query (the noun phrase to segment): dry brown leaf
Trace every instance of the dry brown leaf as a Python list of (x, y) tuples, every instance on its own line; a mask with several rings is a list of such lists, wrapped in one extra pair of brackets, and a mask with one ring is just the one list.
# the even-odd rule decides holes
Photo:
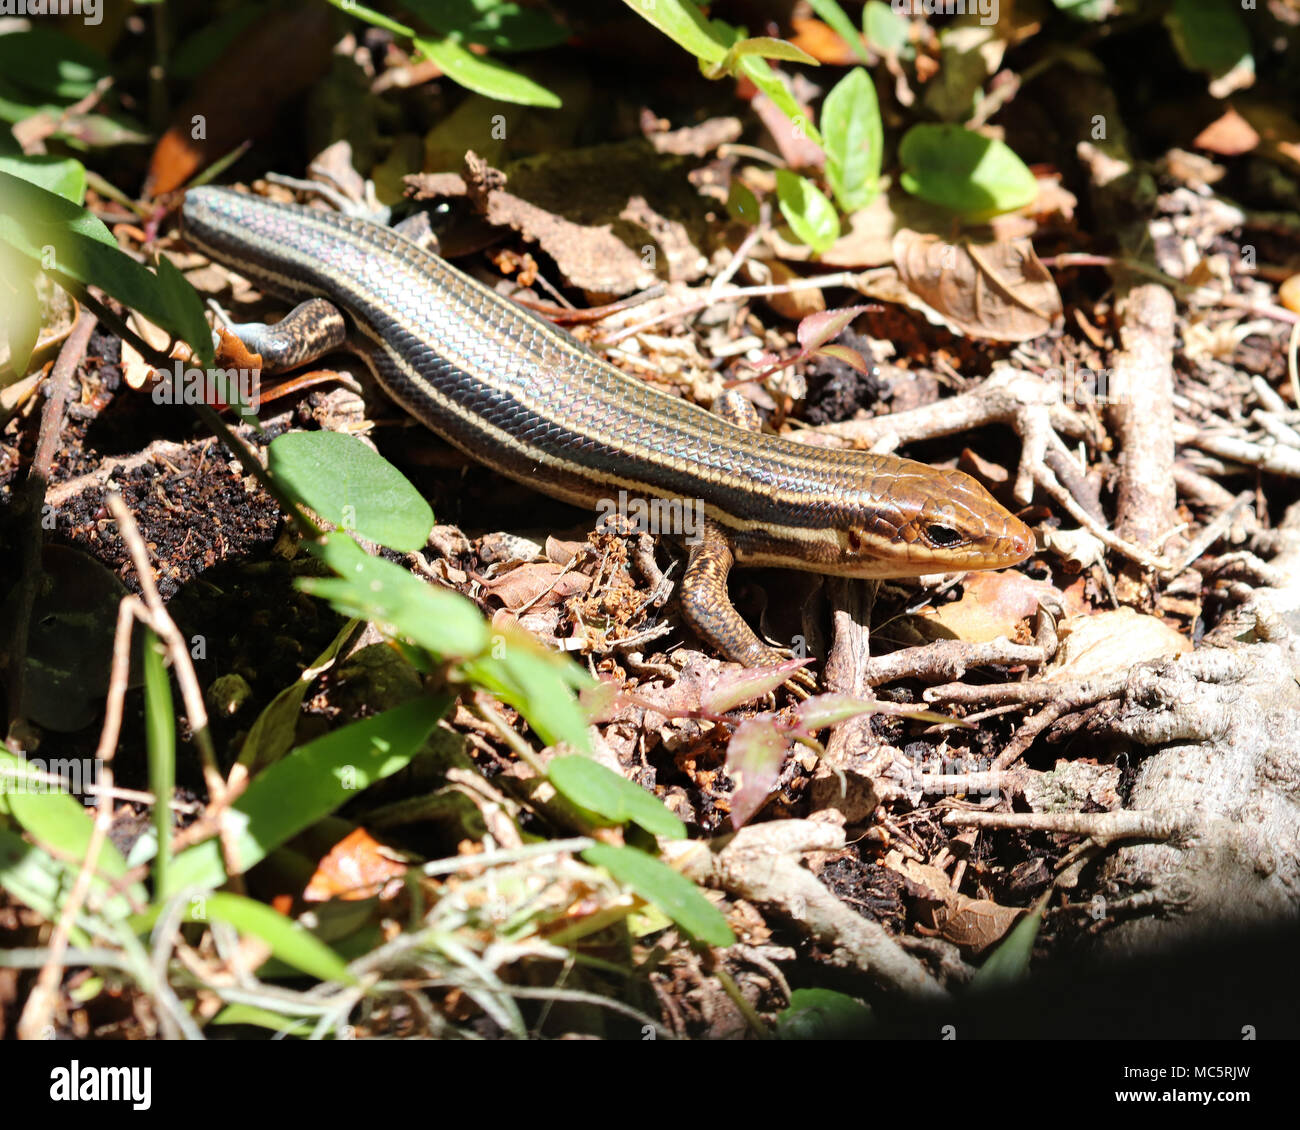
[(483, 583), (485, 592), (501, 601), (506, 609), (513, 611), (529, 606), (541, 608), (558, 603), (574, 595), (585, 592), (590, 588), (591, 578), (585, 574), (551, 562), (523, 564)]
[(658, 153), (645, 138), (608, 145), (544, 154), (509, 164), (505, 173), (474, 168), (482, 163), (471, 153), (466, 155), (467, 173), (427, 174), (406, 178), (418, 199), (468, 196), (491, 225), (511, 228), (534, 241), (553, 258), (567, 282), (597, 296), (621, 296), (663, 281), (692, 281), (702, 276), (709, 263), (701, 250), (706, 236), (705, 201), (688, 181), (686, 159)]
[(1237, 156), (1251, 151), (1260, 143), (1260, 135), (1238, 111), (1229, 106), (1221, 116), (1201, 131), (1193, 141), (1194, 147), (1223, 156)]
[(1090, 615), (1075, 616), (1063, 620), (1059, 626), (1060, 648), (1045, 677), (1052, 680), (1075, 680), (1116, 673), (1148, 660), (1175, 657), (1193, 650), (1191, 641), (1158, 618), (1126, 607)]
[(393, 858), (387, 849), (362, 828), (358, 827), (333, 847), (321, 861), (303, 893), (304, 902), (322, 902), (330, 899), (359, 900), (374, 897), (392, 880), (399, 880), (407, 871), (406, 865)]
[(937, 867), (905, 858), (898, 851), (890, 851), (885, 858), (883, 864), (906, 879), (908, 896), (923, 903), (918, 916), (927, 921), (930, 928), (958, 946), (979, 953), (1000, 940), (1023, 912), (1019, 908), (1005, 907), (990, 900), (974, 899), (953, 890), (947, 873)]
[(1050, 331), (1062, 317), (1062, 300), (1051, 275), (1038, 259), (1028, 239), (981, 244), (951, 244), (932, 236), (905, 229), (894, 236), (894, 259), (901, 278), (920, 299), (970, 336), (1008, 342), (1026, 341)]
[(1046, 600), (1059, 603), (1064, 595), (1047, 582), (1033, 580), (1013, 571), (994, 573), (975, 573), (963, 582), (963, 594), (960, 599), (924, 613), (923, 617), (932, 626), (941, 626), (950, 637), (971, 642), (986, 642), (1001, 637), (1016, 638), (1023, 623), (1035, 614), (1040, 603)]

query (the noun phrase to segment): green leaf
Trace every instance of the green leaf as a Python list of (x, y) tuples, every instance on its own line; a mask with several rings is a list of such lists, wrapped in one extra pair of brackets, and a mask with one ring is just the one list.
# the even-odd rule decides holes
[(1238, 0), (1174, 0), (1174, 4), (1163, 19), (1182, 62), (1189, 68), (1218, 78), (1241, 66), (1253, 74), (1254, 66), (1249, 32), (1242, 17)]
[(910, 41), (910, 21), (883, 0), (868, 0), (863, 10), (863, 34), (868, 43), (882, 54), (893, 51), (900, 58), (911, 58), (916, 52)]
[(545, 12), (535, 8), (526, 8), (507, 0), (399, 0), (402, 7), (418, 16), (440, 33), (467, 42), (483, 45), (494, 51), (519, 51), (543, 49), (565, 42), (569, 35), (568, 30)]
[[(27, 259), (18, 255), (6, 246), (0, 245), (0, 279), (4, 280), (4, 300), (0, 302), (0, 341), (7, 340), (9, 348), (8, 364), (15, 379), (24, 377), (39, 337), (42, 321), (42, 309), (37, 287), (39, 272)], [(0, 426), (6, 421), (7, 415), (0, 412)], [(5, 360), (0, 350), (0, 362)]]
[(86, 189), (86, 172), (82, 163), (72, 158), (62, 158), (46, 155), (20, 157), (14, 156), (0, 156), (0, 171), (26, 180), (79, 206), (83, 203)]
[(1008, 146), (999, 140), (987, 138), (955, 124), (921, 124), (911, 127), (899, 145), (899, 158), (904, 170), (900, 179), (904, 188), (914, 195), (960, 214), (967, 219), (978, 220), (1032, 203), (1037, 193), (1037, 183), (1032, 173)]
[(346, 534), (334, 533), (308, 548), (340, 575), (339, 579), (305, 578), (298, 582), (300, 589), (328, 600), (342, 615), (369, 620), (391, 635), (404, 636), (442, 658), (474, 657), (485, 651), (490, 641), (489, 627), (474, 604), (458, 593), (423, 581), (391, 562), (369, 556)]
[(177, 337), (187, 341), (205, 366), (213, 364), (213, 345), (199, 296), (169, 263), (155, 275), (120, 251), (104, 224), (80, 207), (19, 177), (0, 171), (0, 239), (53, 275), (56, 281), (67, 279), (83, 286), (95, 285)]
[(407, 478), (390, 463), (355, 436), (329, 431), (285, 433), (271, 442), (267, 462), (272, 475), (283, 481), (294, 496), (328, 521), (373, 542), (404, 552), (416, 552), (424, 547), (433, 524), (433, 511)]
[(590, 752), (589, 716), (573, 693), (592, 685), (590, 677), (564, 656), (548, 651), (520, 628), (506, 628), (495, 634), (491, 653), (461, 665), (464, 676), (518, 710), (548, 746), (563, 741), (582, 753)]
[(289, 1036), (307, 1036), (313, 1031), (314, 1022), (300, 1017), (288, 1016), (248, 1004), (237, 1003), (226, 1006), (209, 1022), (213, 1025), (245, 1025), (263, 1027)]
[(165, 649), (151, 628), (144, 631), (143, 660), (145, 695), (146, 746), (148, 758), (150, 787), (155, 797), (153, 820), (157, 843), (153, 869), (155, 891), (167, 889), (167, 874), (171, 860), (172, 815), (170, 804), (175, 782), (175, 714), (170, 682), (163, 660)]
[(225, 14), (212, 16), (204, 20), (199, 28), (180, 43), (167, 60), (167, 77), (171, 80), (191, 80), (196, 78), (216, 62), (227, 49), (231, 47), (249, 27), (264, 16), (254, 4), (238, 6)]
[(827, 95), (822, 106), (820, 124), (825, 146), (827, 179), (842, 209), (847, 213), (866, 207), (879, 191), (879, 178), (883, 145), (883, 129), (875, 88), (868, 72), (859, 67), (852, 70)]
[(819, 65), (818, 60), (793, 43), (772, 37), (756, 37), (737, 40), (728, 50), (722, 65), (728, 71), (732, 70), (740, 58), (751, 56), (773, 59), (780, 59), (813, 66)]
[(822, 192), (808, 180), (786, 169), (778, 169), (776, 173), (778, 201), (782, 214), (796, 236), (818, 254), (829, 248), (840, 235), (840, 226), (834, 207)]
[[(254, 936), (265, 942), (275, 957), (286, 964), (321, 981), (356, 984), (356, 980), (336, 953), (302, 926), (262, 903), (240, 895), (224, 892), (214, 892), (183, 901), (180, 921), (192, 923), (226, 922), (242, 934)], [(131, 924), (136, 933), (143, 933), (151, 929), (165, 907), (157, 904), (147, 912), (132, 919)]]
[(238, 760), (247, 770), (254, 771), (278, 759), (292, 748), (304, 698), (317, 673), (331, 664), (354, 631), (358, 621), (349, 620), (327, 648), (313, 661), (308, 670), (290, 686), (281, 690), (254, 721), (241, 748)]
[(781, 111), (811, 140), (818, 145), (823, 145), (822, 137), (813, 124), (807, 120), (806, 114), (780, 75), (773, 70), (766, 60), (755, 56), (744, 56), (739, 61), (739, 71), (747, 77), (766, 94)]
[(593, 760), (579, 755), (553, 758), (547, 768), (548, 777), (557, 790), (575, 804), (602, 817), (613, 824), (634, 822), (651, 834), (673, 839), (685, 839), (686, 827), (661, 801), (646, 790)]
[[(42, 851), (48, 852), (63, 871), (64, 884), (59, 896), (59, 907), (69, 891), (89, 848), (93, 827), (92, 816), (77, 799), (42, 781), (21, 779), (26, 764), (24, 760), (4, 750), (0, 750), (0, 769), (4, 769), (4, 799), (11, 815)], [(87, 907), (111, 919), (124, 918), (131, 908), (122, 894), (111, 897), (100, 907), (111, 886), (127, 874), (126, 862), (112, 842), (106, 839), (101, 845), (95, 865), (96, 876), (91, 883)], [(142, 904), (148, 900), (142, 884), (134, 883), (128, 889), (132, 897)]]
[(789, 1006), (776, 1017), (777, 1035), (784, 1040), (808, 1040), (849, 1039), (860, 1037), (872, 1018), (871, 1009), (856, 999), (831, 990), (819, 989), (797, 989), (792, 992)]
[(559, 108), (563, 103), (558, 96), (525, 76), (493, 60), (475, 55), (451, 39), (438, 40), (416, 37), (414, 42), (419, 51), (439, 66), (450, 79), (472, 91), (494, 99), (513, 103), (551, 108)]
[(811, 6), (816, 14), (838, 35), (845, 41), (864, 63), (871, 63), (872, 59), (850, 19), (836, 0), (810, 0)]
[(751, 225), (757, 224), (760, 214), (759, 204), (753, 192), (740, 181), (733, 179), (729, 189), (726, 207), (728, 215), (734, 220)]
[(688, 0), (624, 0), (628, 7), (703, 63), (714, 64), (721, 62), (727, 52), (728, 44), (722, 42), (696, 5)]
[(101, 54), (69, 36), (45, 27), (36, 27), (29, 30), (0, 35), (0, 73), (13, 82), (48, 96), (74, 101), (91, 93), (99, 81), (110, 74), (108, 64)]
[(1042, 922), (1042, 914), (1047, 902), (1045, 897), (1031, 912), (1020, 919), (975, 974), (970, 983), (970, 990), (985, 990), (1006, 985), (1021, 979), (1027, 974), (1034, 944)]
[[(449, 695), (419, 697), (373, 717), (346, 725), (297, 749), (253, 778), (226, 816), (227, 827), (234, 830), (231, 837), (236, 870), (242, 874), (262, 860), (266, 854), (338, 808), (375, 782), (402, 769), (419, 753), (452, 701)], [(167, 896), (189, 888), (214, 888), (227, 881), (222, 852), (217, 840), (209, 840), (183, 852), (173, 862)]]
[(582, 852), (583, 859), (594, 866), (604, 867), (615, 879), (658, 908), (695, 939), (706, 944), (722, 947), (734, 944), (735, 937), (722, 914), (691, 881), (661, 861), (634, 848), (598, 844)]

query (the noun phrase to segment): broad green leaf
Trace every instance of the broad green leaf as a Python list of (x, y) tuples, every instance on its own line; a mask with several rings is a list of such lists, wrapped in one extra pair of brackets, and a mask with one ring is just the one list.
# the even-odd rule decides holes
[(1249, 32), (1242, 15), (1239, 0), (1174, 0), (1172, 8), (1166, 13), (1164, 20), (1178, 54), (1187, 67), (1217, 78), (1240, 66), (1253, 73), (1254, 66)]
[(853, 212), (866, 207), (878, 192), (883, 142), (883, 130), (875, 88), (868, 71), (855, 67), (827, 95), (822, 106), (820, 124), (827, 159), (826, 176), (838, 201), (844, 212)]
[(728, 215), (734, 220), (751, 225), (757, 224), (760, 214), (759, 204), (753, 192), (738, 180), (733, 179), (729, 189), (726, 207)]
[(185, 339), (205, 365), (213, 364), (213, 345), (200, 298), (178, 272), (164, 265), (157, 276), (120, 251), (106, 227), (82, 208), (19, 177), (0, 171), (0, 239), (59, 279), (60, 275), (82, 285), (95, 285), (177, 337)]
[(575, 804), (615, 824), (633, 822), (652, 834), (680, 840), (686, 836), (685, 826), (660, 800), (641, 787), (589, 758), (580, 756), (567, 756), (553, 759), (547, 767), (547, 775), (558, 791)]
[[(355, 984), (356, 980), (336, 953), (302, 926), (265, 904), (240, 895), (224, 892), (212, 892), (183, 902), (180, 921), (192, 923), (226, 922), (242, 934), (251, 935), (263, 941), (280, 961), (319, 980)], [(136, 933), (150, 930), (164, 909), (163, 905), (155, 905), (146, 913), (133, 918), (131, 924)]]
[(167, 874), (171, 859), (172, 816), (170, 804), (175, 782), (175, 714), (169, 677), (163, 661), (164, 649), (154, 632), (146, 627), (144, 632), (143, 661), (145, 692), (145, 724), (150, 787), (155, 797), (153, 820), (157, 843), (153, 869), (155, 890), (167, 889)]
[[(0, 822), (0, 887), (16, 902), (33, 910), (48, 922), (57, 922), (62, 905), (75, 880), (76, 872), (66, 864), (25, 840)], [(91, 940), (87, 932), (75, 926), (70, 935), (75, 944), (84, 944)], [(116, 917), (125, 918), (131, 908), (123, 902), (111, 907)]]
[(689, 0), (624, 0), (628, 7), (703, 63), (718, 63), (725, 57), (728, 45), (720, 40), (697, 6)]
[(41, 156), (0, 156), (0, 171), (26, 180), (79, 206), (83, 203), (86, 189), (86, 172), (82, 163), (74, 159), (45, 155)]
[(337, 432), (288, 432), (273, 440), (268, 451), (268, 469), (300, 500), (326, 520), (368, 540), (402, 552), (416, 552), (423, 548), (434, 523), (431, 507), (400, 471), (357, 437)]
[(590, 752), (589, 715), (573, 693), (591, 686), (591, 678), (565, 656), (547, 650), (520, 628), (511, 628), (495, 632), (490, 653), (461, 665), (464, 676), (518, 710), (548, 746), (563, 741), (582, 753)]
[[(240, 874), (247, 871), (274, 849), (335, 810), (375, 782), (402, 769), (420, 752), (452, 700), (449, 695), (419, 697), (378, 715), (342, 727), (299, 748), (254, 777), (225, 817), (232, 830), (234, 862)], [(163, 896), (190, 888), (214, 888), (227, 881), (220, 845), (213, 839), (190, 848), (174, 859), (170, 873), (170, 885)]]
[(814, 12), (846, 42), (864, 63), (871, 63), (872, 59), (850, 19), (836, 0), (809, 0)]
[(509, 0), (400, 0), (401, 6), (420, 17), (438, 32), (465, 42), (483, 45), (494, 51), (519, 51), (543, 49), (563, 43), (569, 36), (568, 30), (545, 12), (535, 7), (524, 7)]
[(967, 219), (978, 220), (1027, 205), (1037, 197), (1037, 183), (1032, 173), (1009, 147), (999, 140), (988, 138), (957, 125), (923, 123), (911, 127), (899, 145), (899, 158), (904, 170), (900, 179), (904, 188), (914, 195), (960, 214)]
[(783, 1040), (812, 1040), (849, 1039), (861, 1036), (872, 1019), (871, 1009), (858, 1000), (835, 991), (822, 989), (797, 989), (792, 992), (789, 1006), (776, 1017), (777, 1034)]
[(67, 35), (47, 27), (36, 26), (29, 30), (0, 35), (0, 72), (7, 80), (43, 94), (70, 101), (75, 101), (91, 93), (99, 81), (110, 74), (106, 60), (96, 51)]
[(824, 194), (810, 181), (786, 169), (778, 169), (776, 173), (778, 201), (782, 214), (796, 236), (818, 254), (827, 250), (840, 235), (840, 226), (834, 207)]
[(472, 91), (491, 98), (512, 103), (552, 108), (559, 108), (563, 102), (558, 96), (525, 76), (493, 60), (475, 55), (451, 39), (433, 40), (417, 36), (414, 42), (419, 51), (439, 66), (450, 79)]
[(305, 578), (298, 583), (303, 590), (328, 600), (342, 614), (369, 620), (390, 634), (404, 636), (442, 658), (465, 658), (480, 655), (491, 641), (488, 625), (473, 603), (457, 592), (420, 580), (399, 566), (381, 558), (369, 557), (347, 534), (333, 533), (308, 548), (339, 574), (339, 579)]
[(706, 944), (722, 947), (734, 944), (735, 937), (722, 914), (691, 881), (661, 861), (635, 848), (598, 844), (582, 852), (583, 859), (594, 866), (604, 867), (616, 880), (633, 890), (637, 895), (656, 906), (692, 937)]

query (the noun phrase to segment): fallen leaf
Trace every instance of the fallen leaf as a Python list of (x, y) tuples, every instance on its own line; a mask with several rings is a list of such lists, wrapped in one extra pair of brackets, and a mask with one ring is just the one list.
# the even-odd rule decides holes
[(1048, 270), (1041, 263), (1028, 239), (979, 244), (950, 244), (934, 236), (903, 229), (893, 238), (895, 263), (903, 281), (924, 302), (970, 336), (1006, 342), (1026, 341), (1050, 331), (1062, 317), (1062, 299)]
[(320, 862), (303, 893), (303, 900), (307, 902), (323, 902), (331, 899), (361, 900), (376, 897), (391, 880), (401, 880), (407, 869), (405, 864), (393, 858), (391, 852), (371, 836), (364, 828), (358, 827), (335, 845)]
[(1052, 680), (1075, 680), (1112, 674), (1148, 660), (1174, 657), (1194, 650), (1191, 641), (1156, 617), (1140, 613), (1130, 607), (1067, 618), (1057, 627), (1061, 645), (1045, 676)]
[(1237, 156), (1251, 151), (1260, 143), (1260, 135), (1241, 114), (1230, 105), (1221, 116), (1202, 130), (1193, 141), (1194, 147), (1223, 156)]

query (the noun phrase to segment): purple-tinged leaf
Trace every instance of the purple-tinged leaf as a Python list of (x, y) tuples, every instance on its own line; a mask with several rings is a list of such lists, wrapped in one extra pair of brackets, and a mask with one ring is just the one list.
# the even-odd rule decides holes
[(721, 674), (711, 688), (701, 696), (701, 709), (708, 714), (722, 714), (741, 704), (761, 697), (773, 691), (787, 680), (791, 673), (806, 665), (807, 660), (795, 659), (771, 667), (749, 668)]
[(842, 344), (828, 344), (814, 351), (813, 356), (829, 357), (849, 365), (864, 376), (869, 375), (870, 367), (860, 352)]
[(745, 721), (737, 728), (728, 745), (726, 771), (736, 781), (738, 786), (731, 799), (731, 816), (733, 827), (740, 828), (759, 810), (777, 781), (789, 746), (789, 739), (769, 717), (759, 717)]
[(805, 350), (813, 350), (834, 339), (846, 329), (859, 314), (871, 308), (867, 305), (859, 305), (840, 309), (823, 311), (808, 316), (800, 321), (797, 331), (797, 337), (800, 344)]

